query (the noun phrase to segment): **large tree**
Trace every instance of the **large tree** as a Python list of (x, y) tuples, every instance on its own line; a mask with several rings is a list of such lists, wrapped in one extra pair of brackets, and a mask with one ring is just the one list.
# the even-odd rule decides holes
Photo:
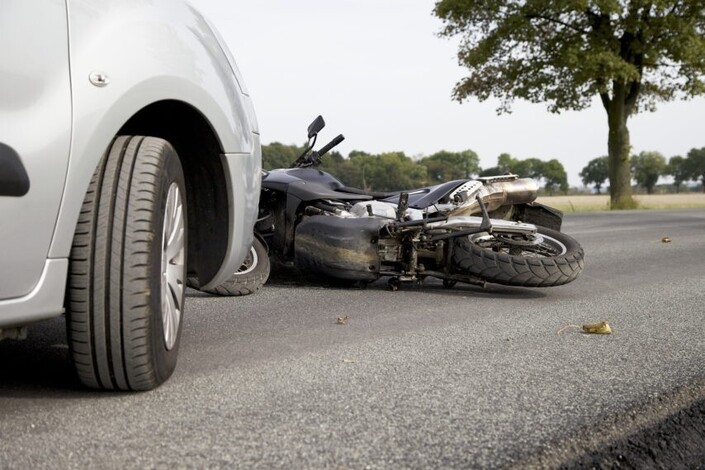
[(473, 96), (483, 101), (492, 96), (501, 99), (500, 111), (505, 110), (515, 97), (533, 102), (547, 102), (550, 112), (588, 108), (594, 97), (599, 96), (608, 118), (608, 143), (611, 208), (633, 207), (630, 180), (630, 141), (627, 123), (630, 116), (643, 109), (653, 109), (656, 102), (689, 97), (705, 92), (705, 0), (557, 0), (441, 0), (436, 3), (434, 13), (444, 21), (443, 35), (462, 37), (458, 55), (460, 63), (469, 69), (469, 74), (456, 85), (453, 96), (460, 101)]

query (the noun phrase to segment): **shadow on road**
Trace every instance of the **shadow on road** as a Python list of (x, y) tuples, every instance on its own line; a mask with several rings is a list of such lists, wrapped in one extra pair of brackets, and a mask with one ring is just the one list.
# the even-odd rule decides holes
[(106, 395), (92, 393), (79, 383), (70, 360), (64, 317), (42, 322), (29, 327), (27, 340), (4, 340), (0, 342), (0, 398), (30, 398), (34, 397), (73, 398), (80, 396), (104, 396)]
[[(529, 299), (545, 298), (547, 294), (544, 289), (512, 287), (493, 284), (488, 284), (484, 287), (470, 284), (458, 283), (451, 289), (443, 287), (442, 281), (434, 278), (427, 278), (423, 284), (408, 282), (403, 282), (396, 293), (413, 292), (434, 295), (470, 297), (484, 298)], [(368, 284), (351, 281), (324, 278), (306, 275), (279, 274), (271, 275), (264, 288), (288, 288), (297, 287), (306, 288), (362, 290), (381, 291), (390, 290), (388, 283), (389, 277), (385, 277)]]
[[(4, 340), (0, 342), (0, 397), (73, 397), (79, 396), (94, 397), (105, 397), (113, 394), (107, 393), (96, 393), (84, 387), (79, 383), (72, 365), (66, 335), (66, 325), (64, 317), (38, 323), (29, 327), (27, 340)], [(490, 285), (483, 287), (461, 284), (447, 290), (438, 279), (429, 279), (422, 285), (404, 282), (397, 292), (389, 292), (390, 296), (409, 294), (484, 299), (510, 299), (517, 300), (545, 298), (547, 294), (543, 290)], [(276, 275), (263, 288), (272, 290), (296, 288), (307, 289), (322, 289), (360, 291), (364, 289), (358, 284), (308, 277), (296, 277)], [(363, 288), (378, 295), (384, 295), (387, 290), (387, 277), (370, 284)], [(218, 297), (192, 289), (187, 289), (187, 297)]]

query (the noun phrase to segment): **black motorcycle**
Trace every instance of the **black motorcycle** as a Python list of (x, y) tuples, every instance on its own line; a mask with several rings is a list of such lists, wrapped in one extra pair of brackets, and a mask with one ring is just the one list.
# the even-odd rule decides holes
[(318, 134), (326, 124), (320, 115), (308, 128), (308, 146), (290, 169), (279, 169), (263, 172), (259, 219), (255, 228), (256, 238), (245, 274), (237, 273), (226, 284), (230, 294), (237, 294), (243, 285), (263, 285), (270, 270), (265, 245), (273, 261), (305, 272), (338, 279), (367, 283), (384, 276), (390, 277), (389, 283), (394, 289), (403, 281), (421, 281), (428, 276), (442, 279), (444, 286), (451, 287), (458, 282), (483, 285), (487, 282), (514, 286), (537, 287), (559, 286), (575, 280), (584, 267), (584, 253), (578, 242), (561, 232), (562, 212), (535, 202), (538, 186), (535, 180), (512, 175), (456, 180), (429, 187), (393, 193), (375, 193), (349, 187), (331, 175), (316, 168), (325, 154), (345, 139), (341, 134), (318, 151), (313, 150)]

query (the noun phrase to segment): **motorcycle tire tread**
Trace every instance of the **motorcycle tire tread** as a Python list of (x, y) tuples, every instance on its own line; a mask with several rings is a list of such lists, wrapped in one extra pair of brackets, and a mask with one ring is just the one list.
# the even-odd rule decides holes
[(456, 271), (479, 277), (488, 282), (511, 286), (526, 287), (550, 287), (563, 285), (573, 281), (582, 271), (584, 267), (584, 251), (577, 241), (567, 235), (539, 226), (539, 231), (564, 243), (567, 249), (565, 254), (559, 256), (540, 258), (518, 256), (495, 252), (472, 243), (466, 236), (455, 239), (453, 254), (453, 264)]
[(256, 238), (252, 244), (258, 255), (258, 262), (256, 266), (252, 271), (242, 274), (236, 273), (229, 279), (223, 283), (211, 289), (205, 289), (201, 288), (197, 277), (193, 276), (189, 276), (187, 280), (187, 285), (195, 289), (208, 293), (221, 296), (242, 296), (254, 294), (266, 283), (269, 277), (271, 269), (270, 261), (265, 246)]

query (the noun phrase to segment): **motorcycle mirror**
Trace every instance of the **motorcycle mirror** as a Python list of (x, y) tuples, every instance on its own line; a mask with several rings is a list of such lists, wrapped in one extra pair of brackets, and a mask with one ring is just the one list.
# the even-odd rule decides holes
[(317, 133), (321, 131), (325, 126), (325, 122), (322, 116), (319, 115), (308, 127), (308, 138), (310, 139), (317, 135)]

